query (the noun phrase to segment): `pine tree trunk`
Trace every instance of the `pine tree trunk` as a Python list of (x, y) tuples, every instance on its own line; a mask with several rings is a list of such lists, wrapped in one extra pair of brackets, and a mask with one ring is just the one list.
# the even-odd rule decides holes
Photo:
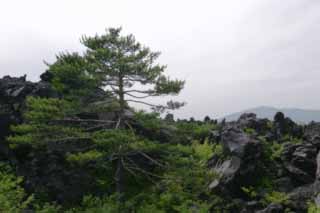
[(120, 155), (119, 158), (117, 162), (117, 167), (115, 176), (116, 182), (116, 191), (119, 197), (118, 196), (118, 201), (121, 202), (123, 202), (124, 185), (124, 170), (122, 162)]
[(124, 114), (125, 107), (124, 92), (124, 87), (123, 78), (120, 74), (119, 76), (119, 90), (118, 92), (119, 96), (120, 112), (119, 118), (120, 122), (122, 121)]

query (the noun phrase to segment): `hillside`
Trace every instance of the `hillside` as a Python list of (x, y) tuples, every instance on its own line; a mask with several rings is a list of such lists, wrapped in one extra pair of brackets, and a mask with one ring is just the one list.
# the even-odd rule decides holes
[(240, 116), (241, 114), (248, 113), (253, 113), (257, 115), (257, 117), (262, 118), (266, 118), (272, 120), (274, 116), (277, 112), (282, 112), (287, 116), (291, 118), (294, 121), (298, 123), (308, 123), (312, 121), (320, 121), (320, 110), (309, 110), (305, 109), (289, 108), (278, 108), (266, 106), (260, 106), (262, 107), (258, 107), (230, 114), (223, 117), (224, 118), (228, 121), (233, 121), (237, 120)]

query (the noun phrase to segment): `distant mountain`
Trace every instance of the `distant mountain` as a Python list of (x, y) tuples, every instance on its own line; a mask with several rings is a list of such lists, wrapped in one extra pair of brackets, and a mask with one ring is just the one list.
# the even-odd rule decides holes
[(308, 110), (304, 109), (288, 108), (277, 108), (265, 106), (261, 106), (263, 107), (258, 107), (231, 114), (223, 117), (221, 117), (226, 119), (226, 121), (230, 121), (237, 120), (241, 114), (250, 112), (254, 113), (260, 118), (267, 118), (271, 120), (272, 120), (275, 114), (280, 111), (284, 113), (286, 117), (290, 117), (293, 121), (300, 123), (308, 123), (312, 121), (319, 121), (320, 123), (320, 110)]

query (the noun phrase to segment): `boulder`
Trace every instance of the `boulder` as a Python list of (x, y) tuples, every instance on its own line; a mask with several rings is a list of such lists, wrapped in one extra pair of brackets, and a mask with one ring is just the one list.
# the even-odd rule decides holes
[(232, 155), (238, 156), (238, 157), (242, 158), (244, 154), (247, 154), (245, 155), (251, 154), (255, 155), (256, 153), (244, 153), (251, 150), (256, 148), (250, 148), (253, 147), (260, 146), (258, 145), (258, 141), (251, 137), (247, 134), (239, 127), (235, 125), (226, 125), (223, 129), (221, 133), (221, 143), (223, 146), (226, 152)]
[(286, 177), (282, 177), (277, 179), (274, 181), (275, 188), (276, 186), (277, 191), (287, 193), (293, 190), (294, 189), (294, 185), (291, 179), (292, 178)]
[(318, 122), (312, 122), (308, 124), (305, 128), (304, 133), (304, 137), (307, 139), (311, 139), (316, 136), (320, 136), (320, 123)]
[(299, 187), (298, 187), (291, 191), (288, 195), (290, 201), (289, 206), (289, 208), (298, 212), (304, 212), (307, 210), (308, 206), (308, 201), (311, 201), (316, 195), (316, 194), (320, 192), (319, 189), (319, 184), (317, 183), (312, 183), (314, 184), (309, 184)]
[(252, 113), (246, 113), (242, 114), (239, 118), (237, 122), (240, 124), (240, 125), (250, 127), (248, 128), (253, 128), (254, 126), (254, 124), (257, 119), (257, 118), (256, 114)]
[(254, 200), (246, 202), (244, 209), (242, 209), (241, 213), (253, 213), (257, 211), (257, 210), (262, 208), (262, 206), (261, 202)]
[(35, 83), (27, 81), (26, 80), (25, 76), (21, 77), (14, 77), (6, 76), (1, 79), (0, 80), (0, 103), (3, 104), (23, 103), (26, 96), (30, 96), (51, 97), (56, 97), (57, 93), (52, 89), (50, 84), (46, 82), (41, 82)]
[(313, 183), (315, 179), (317, 167), (316, 157), (317, 155), (317, 149), (313, 145), (309, 143), (295, 144), (288, 143), (284, 145), (284, 149), (282, 153), (281, 158), (283, 162), (284, 167), (287, 171), (290, 177), (300, 185), (304, 184)]
[(274, 123), (273, 128), (274, 134), (275, 134), (277, 139), (279, 139), (283, 136), (287, 135), (291, 135), (295, 137), (302, 137), (303, 133), (303, 129), (293, 121), (290, 118), (286, 117), (285, 116), (282, 112), (277, 112), (274, 117)]
[(89, 165), (84, 169), (79, 169), (79, 167), (72, 167), (65, 159), (65, 154), (57, 151), (52, 152), (40, 151), (30, 156), (30, 159), (18, 159), (17, 168), (17, 174), (24, 177), (24, 186), (27, 191), (31, 193), (44, 193), (49, 197), (47, 198), (62, 204), (67, 203), (80, 202), (80, 200), (85, 194), (94, 192), (96, 188), (95, 183), (95, 177), (91, 174), (90, 165)]
[(317, 153), (316, 163), (317, 161), (317, 165), (316, 180), (319, 181), (320, 181), (320, 150), (318, 154)]
[(243, 131), (238, 126), (230, 124), (225, 126), (222, 130), (221, 135), (221, 139), (220, 143), (223, 145), (225, 152), (225, 156), (220, 159), (219, 156), (214, 156), (209, 160), (208, 164), (210, 168), (218, 174), (219, 174), (219, 178), (213, 181), (209, 186), (211, 190), (215, 190), (221, 192), (225, 194), (231, 194), (236, 197), (240, 197), (243, 195), (243, 191), (241, 189), (242, 186), (246, 186), (252, 184), (255, 180), (256, 175), (260, 168), (259, 165), (260, 159), (262, 155), (262, 147), (260, 142), (256, 139), (252, 138)]
[(320, 149), (320, 123), (312, 122), (310, 124), (306, 126), (304, 132), (304, 136), (305, 140), (309, 141), (311, 143), (319, 149)]
[(280, 204), (278, 204), (272, 203), (268, 205), (265, 209), (258, 211), (255, 212), (257, 213), (283, 213), (284, 211), (284, 207)]
[(248, 128), (253, 129), (259, 134), (265, 135), (270, 129), (269, 124), (269, 120), (267, 119), (258, 119), (255, 113), (243, 113), (239, 118), (237, 122), (242, 129)]
[(52, 97), (57, 97), (57, 93), (52, 89), (49, 83), (45, 82), (40, 82), (36, 83), (30, 82), (26, 80), (26, 76), (20, 77), (15, 77), (5, 76), (0, 79), (0, 135), (0, 158), (8, 158), (8, 146), (5, 142), (5, 138), (10, 134), (10, 126), (20, 123), (22, 121), (22, 117), (23, 111), (25, 107), (25, 101), (27, 96)]
[(224, 161), (220, 164), (218, 163), (215, 165), (214, 165), (213, 169), (216, 173), (220, 175), (220, 178), (213, 181), (209, 186), (210, 189), (212, 189), (216, 188), (220, 184), (227, 185), (231, 183), (234, 179), (236, 175), (239, 171), (241, 164), (241, 159), (235, 156), (234, 156), (229, 159)]

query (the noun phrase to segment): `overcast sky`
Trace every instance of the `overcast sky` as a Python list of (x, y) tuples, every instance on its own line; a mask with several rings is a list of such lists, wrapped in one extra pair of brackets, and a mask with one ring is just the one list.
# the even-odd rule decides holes
[(312, 109), (320, 109), (320, 0), (192, 0), (163, 0), (159, 1), (151, 0), (44, 0), (1, 0), (0, 13), (0, 76), (9, 75), (17, 76), (27, 74), (29, 80), (36, 81), (46, 68), (42, 60), (53, 62), (56, 54), (62, 51), (83, 51), (78, 39), (83, 35), (93, 35), (97, 33), (103, 33), (105, 28), (122, 26), (124, 34), (133, 33), (139, 41), (154, 50), (163, 52), (158, 62), (168, 65), (168, 75), (186, 80), (186, 88), (176, 99), (187, 101), (187, 106), (177, 112), (177, 116), (202, 118), (206, 115), (217, 117), (245, 109), (263, 105), (279, 107), (294, 107)]

